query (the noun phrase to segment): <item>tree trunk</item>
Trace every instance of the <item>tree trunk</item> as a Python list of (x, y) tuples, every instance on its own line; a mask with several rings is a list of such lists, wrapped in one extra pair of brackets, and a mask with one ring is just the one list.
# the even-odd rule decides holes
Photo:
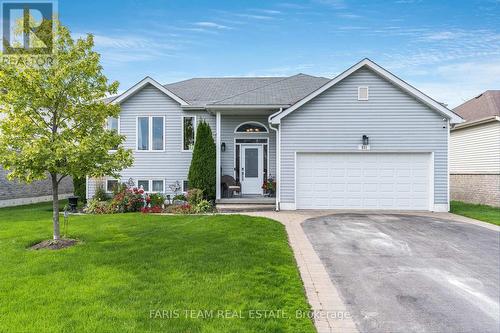
[(60, 238), (59, 214), (59, 209), (58, 188), (59, 184), (57, 178), (57, 174), (51, 174), (52, 181), (52, 185), (53, 207), (53, 239), (55, 240), (59, 240)]

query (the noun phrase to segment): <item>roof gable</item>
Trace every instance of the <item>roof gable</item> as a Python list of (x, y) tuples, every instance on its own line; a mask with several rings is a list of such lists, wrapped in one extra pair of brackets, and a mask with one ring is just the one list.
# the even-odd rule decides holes
[(169, 90), (153, 79), (149, 77), (145, 77), (145, 78), (130, 88), (122, 94), (111, 101), (111, 103), (115, 104), (119, 104), (123, 102), (129, 98), (148, 85), (152, 85), (153, 86), (177, 102), (182, 106), (188, 106), (189, 104), (181, 98), (173, 93)]
[(438, 102), (434, 100), (420, 91), (381, 67), (369, 59), (365, 58), (337, 76), (290, 107), (283, 111), (278, 112), (271, 116), (271, 122), (274, 124), (279, 124), (282, 118), (286, 117), (289, 114), (335, 85), (361, 68), (365, 66), (390, 82), (429, 107), (450, 120), (451, 123), (460, 123), (464, 121), (456, 114)]

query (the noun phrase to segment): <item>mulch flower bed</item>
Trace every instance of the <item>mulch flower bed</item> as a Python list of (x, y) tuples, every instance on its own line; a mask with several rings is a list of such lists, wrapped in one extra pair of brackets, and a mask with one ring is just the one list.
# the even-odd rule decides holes
[(78, 242), (77, 240), (73, 239), (61, 239), (59, 240), (46, 240), (36, 244), (30, 247), (30, 249), (35, 250), (46, 249), (57, 250), (69, 247), (77, 244)]

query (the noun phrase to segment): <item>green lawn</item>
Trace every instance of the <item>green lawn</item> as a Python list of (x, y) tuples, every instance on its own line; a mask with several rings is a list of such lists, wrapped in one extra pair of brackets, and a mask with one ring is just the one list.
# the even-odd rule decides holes
[(35, 251), (26, 249), (29, 245), (48, 238), (51, 234), (50, 204), (38, 204), (24, 207), (0, 209), (0, 332), (218, 332), (314, 332), (312, 320), (297, 317), (295, 312), (309, 310), (297, 268), (283, 226), (272, 220), (239, 216), (159, 216), (135, 214), (121, 214), (101, 216), (72, 216), (70, 220), (70, 237), (83, 240), (79, 245), (58, 251), (46, 250)]
[(451, 212), (455, 214), (461, 215), (483, 221), (491, 223), (496, 225), (500, 225), (500, 208), (484, 205), (466, 203), (458, 201), (451, 201)]

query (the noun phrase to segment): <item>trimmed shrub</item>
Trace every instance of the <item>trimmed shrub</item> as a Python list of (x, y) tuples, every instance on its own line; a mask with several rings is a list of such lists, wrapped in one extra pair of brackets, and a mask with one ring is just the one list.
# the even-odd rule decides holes
[(85, 203), (86, 201), (86, 179), (85, 177), (79, 178), (73, 177), (73, 181), (74, 193), (75, 196), (79, 197), (80, 200)]
[(211, 200), (215, 199), (216, 187), (216, 147), (213, 138), (211, 128), (205, 121), (201, 121), (197, 126), (196, 139), (191, 163), (188, 176), (189, 186), (195, 188), (202, 189), (206, 199)]

